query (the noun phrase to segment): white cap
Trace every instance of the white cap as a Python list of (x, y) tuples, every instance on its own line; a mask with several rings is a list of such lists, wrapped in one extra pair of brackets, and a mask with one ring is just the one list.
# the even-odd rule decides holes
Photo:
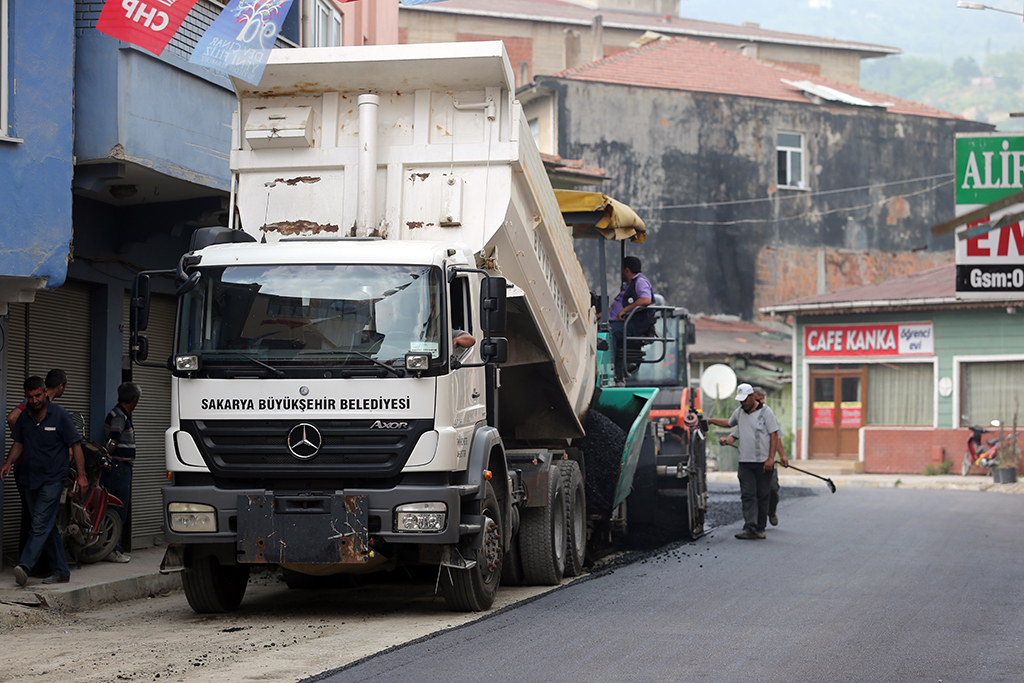
[(741, 402), (754, 393), (754, 391), (751, 385), (747, 383), (741, 383), (737, 388), (736, 400)]

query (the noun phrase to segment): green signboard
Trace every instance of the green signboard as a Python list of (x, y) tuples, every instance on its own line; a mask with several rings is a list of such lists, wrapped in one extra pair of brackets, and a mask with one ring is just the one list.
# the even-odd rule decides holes
[(955, 205), (988, 204), (1014, 192), (1024, 189), (1024, 134), (995, 133), (976, 135), (958, 135), (955, 140), (956, 190)]

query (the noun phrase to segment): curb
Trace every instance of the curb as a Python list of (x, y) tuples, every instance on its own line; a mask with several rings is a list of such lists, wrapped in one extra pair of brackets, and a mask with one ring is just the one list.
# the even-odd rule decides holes
[(85, 586), (67, 591), (43, 592), (35, 593), (43, 608), (76, 611), (111, 603), (153, 597), (151, 596), (182, 590), (180, 574), (176, 573), (164, 575), (158, 573)]

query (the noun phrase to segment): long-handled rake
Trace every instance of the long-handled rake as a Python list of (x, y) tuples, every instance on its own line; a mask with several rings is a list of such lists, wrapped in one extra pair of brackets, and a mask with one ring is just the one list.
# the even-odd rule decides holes
[(819, 475), (796, 467), (790, 464), (788, 468), (819, 479), (825, 481), (828, 486), (833, 494), (836, 492), (836, 487), (832, 480), (828, 478)]

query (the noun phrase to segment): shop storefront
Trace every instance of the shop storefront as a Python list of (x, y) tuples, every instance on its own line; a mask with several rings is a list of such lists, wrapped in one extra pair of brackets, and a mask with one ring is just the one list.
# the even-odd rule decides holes
[(959, 302), (954, 295), (954, 266), (950, 264), (908, 277), (799, 300), (764, 309), (764, 313), (792, 315), (795, 325), (793, 420), (797, 458), (852, 461), (865, 472), (920, 473), (930, 464), (950, 460), (959, 468), (971, 424), (989, 425), (993, 419), (1011, 425), (1017, 410), (1024, 424), (1024, 310), (1021, 302)]

